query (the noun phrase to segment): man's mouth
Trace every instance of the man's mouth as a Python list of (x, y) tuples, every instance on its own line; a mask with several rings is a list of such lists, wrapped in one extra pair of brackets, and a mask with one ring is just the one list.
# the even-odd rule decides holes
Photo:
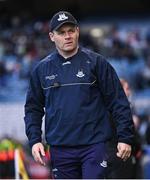
[(65, 43), (65, 45), (71, 45), (73, 42), (72, 41), (70, 42)]

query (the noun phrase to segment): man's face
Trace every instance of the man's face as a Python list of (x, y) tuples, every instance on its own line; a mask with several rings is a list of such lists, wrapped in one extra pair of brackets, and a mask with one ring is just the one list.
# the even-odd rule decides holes
[(79, 33), (79, 28), (77, 26), (70, 24), (66, 24), (62, 25), (57, 31), (50, 32), (49, 35), (51, 40), (55, 43), (56, 47), (61, 54), (68, 54), (73, 52), (77, 49), (78, 45)]

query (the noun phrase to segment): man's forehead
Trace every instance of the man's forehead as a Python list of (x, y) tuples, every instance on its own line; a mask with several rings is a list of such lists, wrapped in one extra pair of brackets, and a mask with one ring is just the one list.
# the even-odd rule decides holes
[(64, 24), (56, 30), (54, 31), (61, 31), (66, 29), (75, 28), (77, 27), (77, 25), (70, 23), (66, 23)]

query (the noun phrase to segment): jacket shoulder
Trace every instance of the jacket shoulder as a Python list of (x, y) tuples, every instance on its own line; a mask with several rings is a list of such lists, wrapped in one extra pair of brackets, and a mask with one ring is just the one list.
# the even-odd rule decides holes
[(83, 54), (85, 54), (91, 61), (95, 61), (95, 63), (98, 61), (102, 61), (102, 62), (106, 60), (106, 58), (101, 54), (93, 51), (93, 50), (86, 48), (82, 48), (82, 50), (81, 50)]
[(53, 56), (54, 58), (54, 53), (52, 53), (50, 54), (44, 58), (39, 62), (39, 67), (41, 65), (45, 65), (46, 64), (53, 61), (54, 60)]
[(35, 65), (34, 70), (37, 70), (43, 68), (44, 66), (48, 66), (46, 65), (50, 63), (54, 60), (53, 56), (54, 58), (54, 53), (52, 53), (42, 59)]

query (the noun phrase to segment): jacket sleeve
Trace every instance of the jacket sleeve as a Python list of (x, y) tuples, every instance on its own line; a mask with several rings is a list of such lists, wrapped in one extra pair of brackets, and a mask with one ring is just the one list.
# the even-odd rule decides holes
[(44, 95), (42, 90), (41, 85), (38, 74), (38, 68), (35, 68), (31, 74), (31, 75), (29, 83), (29, 87), (27, 93), (26, 101), (25, 106), (25, 115), (24, 120), (25, 122), (26, 134), (29, 140), (29, 144), (31, 148), (35, 143), (41, 142), (41, 136), (42, 132), (41, 128), (42, 124), (42, 118), (44, 115)]
[(115, 124), (117, 135), (118, 142), (123, 142), (129, 144), (133, 144), (134, 138), (134, 127), (130, 105), (126, 96), (123, 89), (119, 79), (115, 71), (111, 65), (102, 57), (99, 57), (97, 61), (96, 69), (97, 73), (99, 87), (104, 101), (106, 107), (111, 116), (111, 117)]

